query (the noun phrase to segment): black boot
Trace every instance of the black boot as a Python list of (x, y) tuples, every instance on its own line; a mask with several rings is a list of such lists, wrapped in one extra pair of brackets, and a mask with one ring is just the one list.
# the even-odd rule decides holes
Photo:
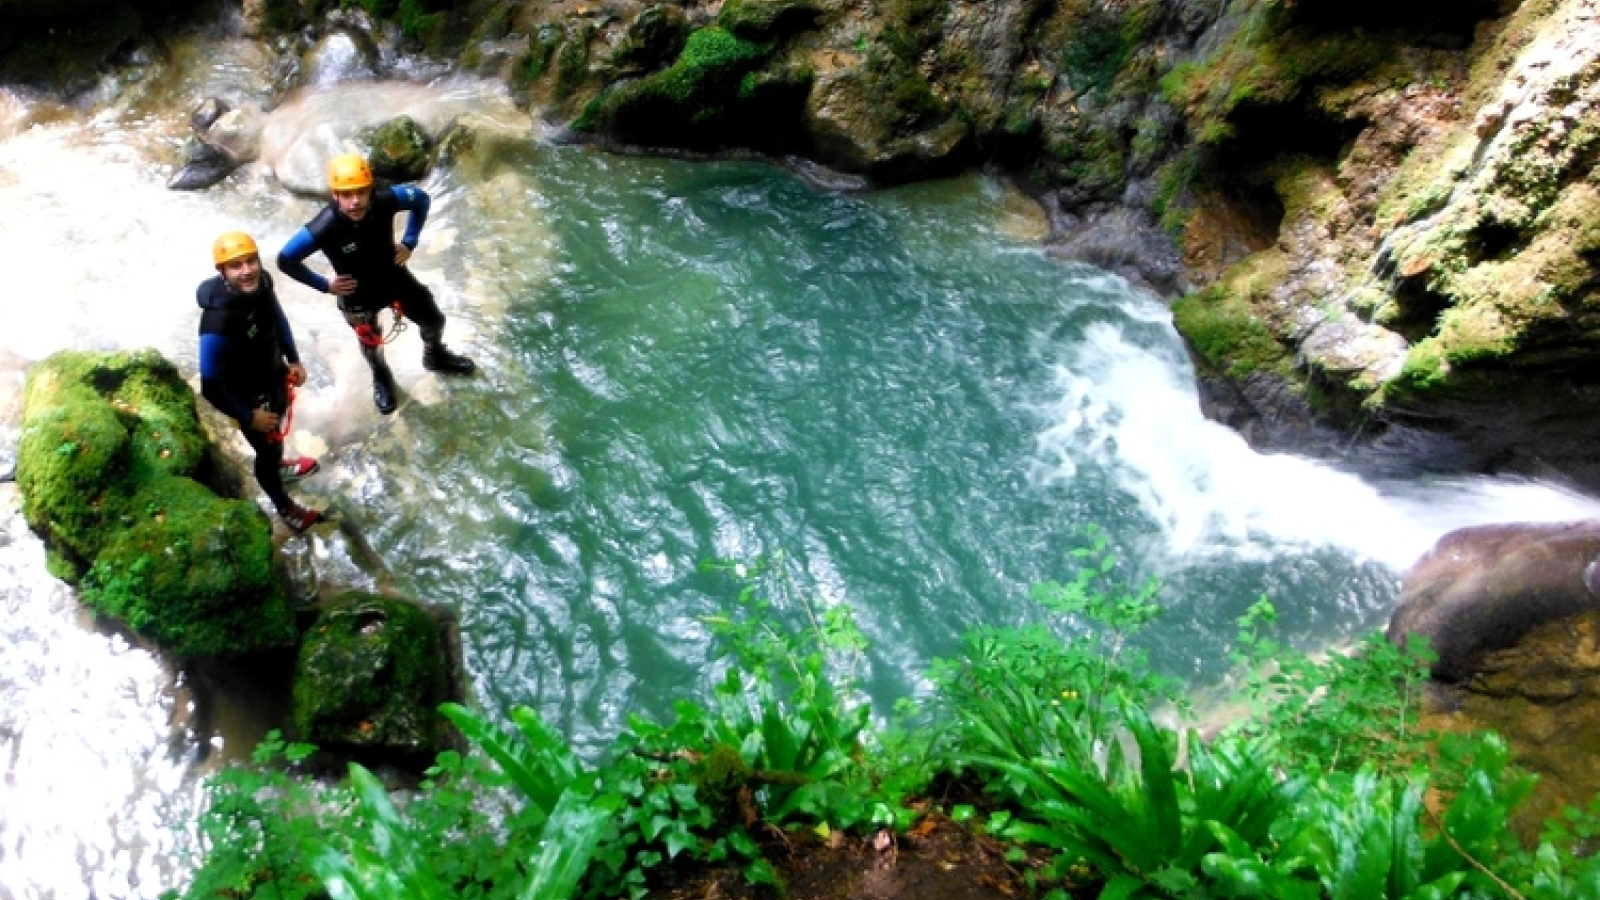
[(444, 374), (466, 375), (471, 374), (476, 370), (476, 365), (470, 358), (454, 353), (442, 344), (442, 330), (423, 329), (422, 336), (424, 344), (423, 365), (427, 370)]
[(373, 397), (375, 405), (380, 413), (386, 415), (393, 413), (397, 405), (396, 396), (398, 392), (391, 371), (383, 357), (382, 347), (362, 347), (362, 354), (371, 368), (373, 377)]

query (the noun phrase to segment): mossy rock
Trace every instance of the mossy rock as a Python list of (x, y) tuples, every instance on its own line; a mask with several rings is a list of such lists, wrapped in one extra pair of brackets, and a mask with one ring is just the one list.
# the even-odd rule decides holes
[(610, 58), (611, 65), (620, 73), (642, 73), (656, 70), (669, 64), (678, 57), (684, 46), (689, 30), (688, 18), (681, 7), (669, 4), (655, 4), (644, 9), (628, 27), (621, 42)]
[(111, 353), (62, 351), (30, 368), (24, 392), (24, 414), (17, 469), (25, 519), (80, 574), (109, 540), (112, 530), (120, 529), (124, 508), (145, 480), (160, 476), (193, 475), (203, 462), (208, 444), (197, 417), (193, 392), (175, 367), (153, 350)]
[(740, 92), (747, 76), (760, 70), (772, 55), (773, 47), (744, 39), (719, 26), (710, 26), (691, 33), (673, 66), (636, 81), (624, 84), (606, 94), (593, 114), (582, 125), (632, 143), (696, 147), (718, 146), (744, 133), (740, 113), (747, 108)]
[(193, 392), (174, 365), (152, 349), (111, 353), (62, 351), (31, 367), (24, 393), (24, 415), (16, 470), (26, 520), (48, 543), (51, 573), (81, 585), (86, 604), (179, 656), (231, 655), (283, 644), (292, 639), (292, 617), (281, 589), (273, 579), (270, 522), (249, 501), (222, 499), (193, 478), (202, 472), (209, 447), (197, 415)]
[(121, 622), (179, 657), (234, 656), (291, 644), (295, 635), (293, 611), (272, 570), (271, 524), (250, 501), (222, 499), (190, 478), (158, 475), (130, 502), (124, 520), (133, 524), (116, 532), (82, 581), (82, 597), (90, 607)]
[(433, 163), (434, 142), (421, 125), (409, 116), (401, 115), (379, 125), (363, 138), (370, 148), (368, 158), (375, 175), (394, 181), (404, 182), (417, 181), (426, 176)]
[(1203, 291), (1180, 298), (1172, 306), (1174, 325), (1195, 352), (1215, 369), (1237, 380), (1263, 369), (1296, 381), (1292, 352), (1280, 337), (1270, 321), (1257, 310), (1255, 301), (1263, 299), (1265, 292), (1281, 281), (1283, 260), (1271, 252), (1258, 255), (1240, 266), (1221, 283)]
[(128, 465), (129, 433), (111, 406), (92, 390), (80, 388), (55, 392), (50, 404), (29, 403), (18, 451), (17, 478), (22, 494), (24, 517), (67, 565), (66, 571), (57, 573), (74, 579), (97, 553), (104, 541), (105, 524), (119, 515)]
[(811, 28), (815, 24), (820, 12), (818, 6), (808, 0), (727, 0), (716, 19), (717, 25), (742, 38), (759, 42), (792, 35)]
[(295, 672), (291, 718), (295, 736), (325, 749), (426, 760), (445, 747), (448, 732), (437, 708), (450, 698), (451, 675), (447, 642), (441, 622), (421, 606), (405, 599), (351, 591), (329, 601), (303, 638)]

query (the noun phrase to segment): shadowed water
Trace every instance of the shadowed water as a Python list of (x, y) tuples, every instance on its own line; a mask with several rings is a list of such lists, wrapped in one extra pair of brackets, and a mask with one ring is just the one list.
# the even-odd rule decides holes
[[(1130, 581), (1161, 577), (1167, 614), (1148, 638), (1159, 665), (1185, 678), (1212, 678), (1235, 619), (1262, 594), (1277, 602), (1291, 636), (1310, 645), (1341, 640), (1386, 618), (1403, 568), (1446, 530), (1475, 522), (1593, 516), (1595, 503), (1539, 484), (1466, 477), (1373, 482), (1294, 456), (1263, 456), (1199, 414), (1192, 373), (1163, 303), (1104, 273), (1051, 260), (1038, 250), (1039, 215), (997, 180), (975, 177), (863, 195), (828, 193), (774, 166), (619, 157), (529, 141), (461, 161), (425, 182), (436, 203), (413, 266), (452, 319), (446, 338), (481, 364), (478, 377), (447, 382), (423, 371), (414, 328), (388, 348), (406, 397), (395, 417), (378, 417), (353, 339), (328, 298), (277, 280), (311, 376), (296, 413), (295, 446), (322, 457), (325, 471), (299, 494), (337, 509), (381, 555), (388, 574), (365, 570), (335, 533), (289, 544), (323, 584), (390, 587), (459, 612), (473, 699), (496, 713), (527, 703), (592, 752), (632, 713), (665, 714), (672, 699), (701, 694), (711, 646), (703, 618), (727, 610), (736, 590), (698, 564), (784, 550), (801, 585), (823, 604), (850, 603), (872, 645), (867, 686), (880, 706), (916, 690), (930, 658), (951, 651), (968, 627), (1030, 620), (1029, 586), (1072, 574), (1085, 527), (1103, 526)], [(241, 756), (253, 732), (191, 733), (184, 695), (152, 656), (83, 623), (69, 590), (43, 573), (43, 549), (21, 523), (14, 486), (1, 487), (0, 751), (0, 898), (95, 895), (152, 897), (183, 877), (175, 837), (207, 747)], [(195, 373), (193, 285), (206, 275), (210, 237), (233, 226), (254, 232), (269, 254), (316, 210), (252, 166), (203, 195), (167, 193), (159, 159), (181, 113), (51, 117), (11, 100), (0, 142), (0, 204), (27, 213), (0, 221), (7, 287), (0, 295), (0, 470), (14, 461), (23, 367), (56, 349), (155, 346)], [(80, 802), (37, 804), (68, 786)], [(486, 90), (479, 103), (503, 113), (503, 99)]]

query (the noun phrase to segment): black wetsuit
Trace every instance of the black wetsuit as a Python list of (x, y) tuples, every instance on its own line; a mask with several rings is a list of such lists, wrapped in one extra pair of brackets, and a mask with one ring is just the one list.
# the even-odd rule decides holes
[(282, 416), (288, 408), (287, 364), (300, 361), (290, 329), (267, 272), (262, 272), (260, 288), (253, 294), (235, 293), (220, 275), (203, 281), (197, 289), (197, 302), (203, 311), (199, 325), (201, 393), (214, 407), (235, 420), (256, 454), (253, 467), (256, 479), (279, 512), (293, 508), (282, 479), (283, 443), (276, 436), (251, 427), (254, 411), (263, 408)]
[(442, 330), (445, 320), (430, 290), (416, 279), (406, 267), (395, 264), (394, 217), (404, 210), (411, 214), (402, 243), (414, 249), (430, 202), (426, 193), (412, 186), (374, 187), (367, 214), (359, 221), (350, 220), (331, 202), (285, 245), (277, 260), (280, 271), (320, 291), (329, 292), (328, 280), (310, 270), (303, 261), (314, 251), (321, 251), (337, 275), (352, 275), (358, 283), (355, 292), (339, 299), (339, 308), (348, 315), (373, 314), (399, 301), (403, 313), (427, 333)]

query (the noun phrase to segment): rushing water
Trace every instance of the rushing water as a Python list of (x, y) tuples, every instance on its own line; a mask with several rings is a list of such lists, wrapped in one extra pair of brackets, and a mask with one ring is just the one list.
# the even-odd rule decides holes
[[(1180, 676), (1210, 678), (1237, 615), (1262, 594), (1276, 601), (1294, 638), (1332, 643), (1383, 622), (1396, 596), (1398, 573), (1447, 529), (1477, 522), (1594, 516), (1597, 504), (1544, 485), (1474, 477), (1369, 480), (1296, 457), (1261, 455), (1199, 413), (1191, 370), (1162, 302), (1104, 273), (1051, 260), (1038, 249), (1039, 214), (998, 181), (977, 177), (867, 194), (830, 193), (770, 165), (619, 157), (531, 141), (442, 169), (426, 183), (436, 205), (413, 266), (451, 317), (447, 339), (480, 362), (480, 376), (448, 383), (422, 371), (414, 329), (389, 348), (407, 399), (391, 419), (371, 409), (368, 377), (330, 300), (278, 279), (311, 376), (296, 413), (294, 444), (323, 458), (325, 472), (298, 492), (350, 519), (386, 563), (384, 573), (363, 568), (335, 532), (289, 544), (324, 584), (387, 585), (460, 612), (473, 700), (496, 712), (530, 704), (591, 751), (631, 712), (663, 713), (671, 699), (700, 692), (711, 643), (702, 618), (726, 609), (735, 592), (698, 563), (784, 550), (802, 585), (825, 604), (850, 603), (872, 644), (869, 689), (881, 705), (916, 689), (927, 664), (973, 625), (1029, 620), (1028, 586), (1071, 574), (1086, 525), (1103, 526), (1130, 581), (1159, 576), (1168, 613), (1149, 639), (1160, 665)], [(87, 622), (68, 588), (49, 578), (10, 484), (0, 489), (0, 898), (151, 897), (184, 879), (176, 836), (208, 764), (249, 751), (250, 729), (197, 725), (184, 687), (156, 658)], [(0, 94), (0, 317), (0, 470), (14, 462), (24, 366), (60, 348), (158, 347), (194, 374), (194, 284), (207, 275), (210, 237), (234, 226), (253, 231), (269, 253), (315, 210), (253, 165), (205, 194), (173, 194), (162, 187), (191, 93), (230, 83), (225, 63), (172, 81), (170, 107), (52, 111)], [(515, 119), (502, 97), (457, 84), (449, 101)], [(329, 88), (318, 116), (363, 101)]]

